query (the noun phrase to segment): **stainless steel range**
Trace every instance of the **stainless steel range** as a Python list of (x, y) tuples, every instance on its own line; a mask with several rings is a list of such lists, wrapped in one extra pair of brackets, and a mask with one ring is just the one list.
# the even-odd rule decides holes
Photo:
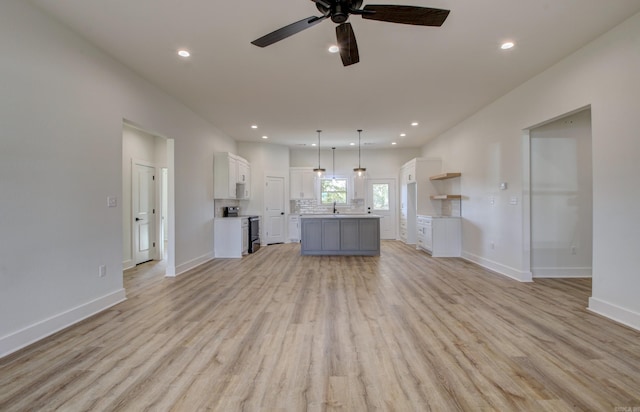
[(248, 253), (255, 253), (260, 247), (260, 237), (259, 235), (260, 231), (259, 227), (260, 227), (260, 216), (248, 216), (249, 224), (249, 238)]

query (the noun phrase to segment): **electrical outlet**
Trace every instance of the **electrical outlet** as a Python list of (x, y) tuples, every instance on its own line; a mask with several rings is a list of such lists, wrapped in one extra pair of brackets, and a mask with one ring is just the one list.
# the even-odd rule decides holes
[(110, 209), (111, 208), (117, 207), (117, 197), (115, 196), (108, 196), (107, 199), (107, 205)]
[(105, 277), (106, 275), (106, 265), (100, 265), (99, 268), (99, 277)]

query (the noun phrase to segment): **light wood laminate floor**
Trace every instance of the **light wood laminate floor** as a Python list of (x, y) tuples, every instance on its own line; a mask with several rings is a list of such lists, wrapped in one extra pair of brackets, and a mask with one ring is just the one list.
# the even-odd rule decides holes
[(146, 264), (124, 275), (129, 300), (0, 361), (0, 411), (20, 411), (169, 411), (275, 411), (332, 410), (355, 411), (561, 411), (565, 410), (614, 411), (616, 407), (640, 407), (640, 333), (586, 311), (591, 285), (589, 279), (543, 280), (523, 285), (459, 259), (434, 259), (399, 242), (384, 241), (381, 257), (301, 257), (295, 244), (269, 246), (241, 260), (215, 260), (175, 279), (163, 278), (161, 265)]

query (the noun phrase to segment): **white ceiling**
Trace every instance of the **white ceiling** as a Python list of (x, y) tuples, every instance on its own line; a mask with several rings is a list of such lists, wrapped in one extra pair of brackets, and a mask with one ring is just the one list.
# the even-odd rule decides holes
[[(306, 0), (31, 0), (115, 58), (180, 100), (224, 132), (239, 141), (263, 141), (260, 136), (269, 135), (268, 142), (293, 146), (314, 143), (317, 139), (316, 129), (322, 129), (322, 146), (344, 147), (357, 140), (357, 129), (364, 129), (362, 141), (371, 147), (389, 147), (393, 140), (400, 147), (418, 147), (479, 109), (558, 61), (640, 10), (640, 0), (407, 0), (364, 1), (364, 4), (402, 4), (450, 9), (449, 18), (441, 28), (401, 25), (351, 17), (360, 52), (360, 63), (347, 67), (342, 66), (339, 55), (327, 53), (327, 47), (335, 42), (335, 24), (328, 20), (264, 49), (253, 46), (251, 41), (285, 25), (319, 13), (312, 1)], [(188, 48), (193, 55), (187, 61), (176, 56), (178, 48)], [(509, 39), (517, 45), (509, 51), (500, 50), (500, 44)], [(409, 124), (414, 121), (421, 123), (416, 128)]]

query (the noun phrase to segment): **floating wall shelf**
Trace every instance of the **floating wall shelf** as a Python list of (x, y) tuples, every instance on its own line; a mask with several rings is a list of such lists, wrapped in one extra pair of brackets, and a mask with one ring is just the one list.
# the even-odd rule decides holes
[(463, 197), (460, 195), (454, 195), (448, 194), (445, 194), (441, 195), (433, 195), (429, 197), (433, 200), (447, 200), (460, 199)]
[(462, 176), (461, 175), (461, 173), (455, 172), (451, 173), (444, 173), (436, 175), (430, 177), (430, 180), (442, 180), (449, 179)]

